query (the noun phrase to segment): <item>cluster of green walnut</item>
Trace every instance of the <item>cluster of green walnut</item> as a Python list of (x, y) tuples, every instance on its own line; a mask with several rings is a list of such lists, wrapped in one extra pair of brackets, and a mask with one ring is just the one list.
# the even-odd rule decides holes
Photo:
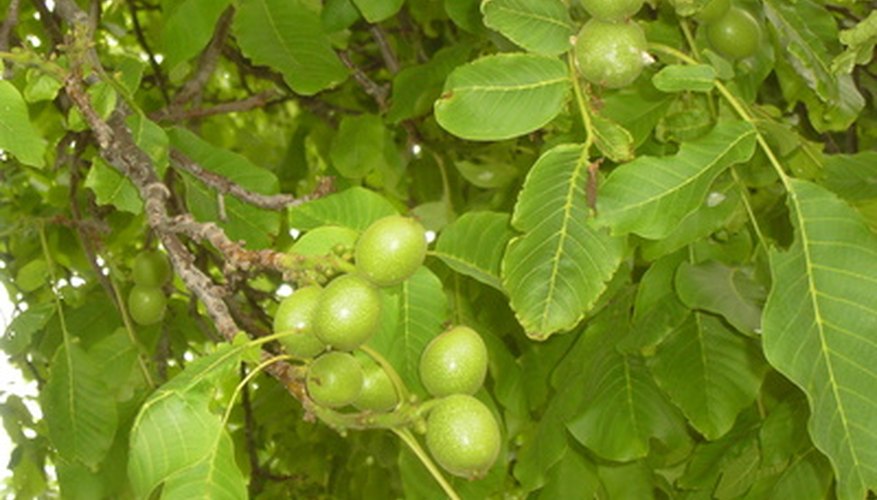
[(167, 305), (167, 298), (162, 288), (171, 278), (171, 268), (166, 256), (161, 252), (153, 250), (139, 253), (134, 259), (132, 267), (132, 278), (135, 284), (129, 292), (128, 301), (128, 309), (131, 317), (136, 323), (146, 326), (160, 322), (164, 316)]
[[(383, 366), (362, 347), (380, 330), (381, 294), (378, 288), (398, 285), (414, 274), (423, 263), (427, 246), (424, 228), (414, 219), (399, 216), (390, 216), (375, 221), (357, 239), (354, 250), (355, 271), (335, 278), (324, 287), (313, 285), (300, 288), (280, 303), (274, 317), (274, 330), (287, 353), (306, 362), (306, 387), (308, 395), (315, 404), (328, 409), (340, 409), (351, 405), (360, 411), (380, 414), (398, 411), (405, 404), (399, 379), (390, 375), (391, 366)], [(479, 334), (466, 326), (456, 326), (432, 339), (421, 354), (419, 371), (422, 384), (433, 397), (426, 421), (426, 444), (436, 462), (453, 475), (469, 478), (482, 477), (496, 460), (500, 450), (501, 437), (498, 424), (490, 409), (473, 395), (481, 388), (487, 372), (488, 351)]]
[[(576, 38), (575, 47), (576, 62), (581, 75), (591, 83), (608, 88), (620, 88), (628, 86), (642, 73), (644, 67), (650, 59), (646, 51), (647, 43), (644, 31), (632, 18), (643, 6), (645, 0), (581, 0), (582, 5), (591, 17), (582, 27)], [(731, 0), (709, 0), (700, 10), (695, 17), (704, 29), (711, 47), (723, 56), (733, 60), (746, 58), (755, 53), (760, 43), (761, 31), (757, 20), (747, 10), (731, 5)]]

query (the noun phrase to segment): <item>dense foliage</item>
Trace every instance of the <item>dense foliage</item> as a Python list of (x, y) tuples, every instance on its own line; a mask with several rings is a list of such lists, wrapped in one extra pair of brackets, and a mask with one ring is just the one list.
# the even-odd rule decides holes
[(0, 278), (17, 308), (1, 349), (40, 393), (34, 402), (5, 394), (0, 413), (14, 448), (6, 489), (17, 498), (473, 498), (865, 498), (877, 491), (877, 73), (877, 13), (872, 0), (159, 0), (0, 0)]

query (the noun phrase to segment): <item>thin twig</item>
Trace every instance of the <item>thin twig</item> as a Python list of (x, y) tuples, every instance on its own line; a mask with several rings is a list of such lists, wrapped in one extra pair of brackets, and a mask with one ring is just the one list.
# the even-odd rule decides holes
[(141, 47), (147, 54), (149, 63), (152, 69), (160, 91), (166, 103), (170, 103), (170, 97), (168, 89), (168, 82), (149, 44), (146, 39), (139, 21), (137, 13), (137, 7), (134, 1), (128, 0), (128, 5), (131, 17), (135, 35)]
[(51, 45), (49, 49), (52, 53), (56, 47), (63, 44), (63, 34), (54, 13), (47, 8), (43, 0), (32, 0), (32, 3), (39, 13), (40, 21), (43, 25), (49, 35)]
[[(17, 25), (19, 12), (20, 0), (11, 0), (7, 10), (5, 19), (0, 27), (0, 52), (8, 52), (10, 47), (10, 40), (13, 28)], [(7, 79), (11, 77), (11, 66), (8, 62), (4, 61), (3, 65), (4, 69), (2, 78)]]
[(386, 67), (391, 74), (395, 74), (399, 72), (400, 66), (398, 59), (394, 51), (388, 42), (385, 31), (378, 25), (376, 24), (370, 26), (370, 32), (372, 35), (379, 48)]
[(365, 92), (375, 100), (382, 112), (387, 109), (387, 89), (373, 80), (361, 69), (352, 61), (349, 55), (346, 51), (338, 51), (337, 54), (342, 62), (352, 73), (355, 80)]
[(282, 210), (300, 205), (326, 195), (332, 191), (332, 181), (331, 177), (325, 177), (320, 180), (316, 189), (311, 194), (299, 197), (287, 194), (268, 195), (251, 191), (223, 176), (207, 170), (189, 158), (180, 151), (172, 149), (170, 155), (174, 166), (194, 176), (208, 186), (223, 194), (229, 194), (251, 205), (269, 210)]
[(158, 121), (169, 121), (173, 122), (192, 119), (202, 118), (215, 115), (249, 111), (254, 109), (261, 108), (284, 101), (276, 90), (268, 90), (248, 97), (243, 99), (221, 103), (210, 107), (190, 109), (182, 109), (178, 106), (171, 106), (149, 114), (150, 119)]

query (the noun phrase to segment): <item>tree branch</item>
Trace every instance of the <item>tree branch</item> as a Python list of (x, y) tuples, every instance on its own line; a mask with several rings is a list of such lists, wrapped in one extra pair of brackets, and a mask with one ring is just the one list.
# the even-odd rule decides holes
[(332, 177), (325, 177), (321, 179), (313, 193), (301, 197), (297, 197), (287, 194), (268, 195), (254, 192), (242, 187), (225, 177), (205, 169), (179, 151), (172, 149), (170, 155), (174, 166), (194, 176), (208, 186), (223, 194), (229, 194), (251, 205), (269, 210), (283, 210), (290, 207), (295, 207), (328, 194), (333, 190)]
[(177, 107), (192, 101), (198, 102), (204, 87), (213, 73), (228, 35), (235, 8), (229, 6), (222, 14), (217, 22), (212, 39), (199, 57), (197, 69), (193, 76), (186, 83), (173, 99), (172, 106)]
[(166, 103), (170, 103), (170, 97), (168, 89), (168, 82), (150, 46), (145, 37), (137, 15), (137, 6), (133, 0), (127, 0), (135, 35), (141, 47), (147, 54), (149, 63), (153, 71), (160, 91)]
[(225, 114), (235, 112), (243, 112), (258, 108), (264, 107), (281, 102), (286, 99), (274, 90), (268, 90), (251, 96), (244, 99), (221, 103), (210, 107), (185, 110), (178, 106), (171, 106), (149, 114), (150, 119), (158, 121), (169, 121), (173, 122), (206, 117), (221, 114)]
[(343, 63), (353, 74), (355, 80), (366, 93), (373, 98), (382, 112), (386, 110), (388, 106), (387, 99), (387, 90), (385, 86), (380, 85), (373, 80), (352, 61), (346, 51), (338, 51), (337, 54)]
[[(8, 52), (10, 47), (10, 40), (13, 28), (17, 25), (19, 13), (20, 0), (11, 0), (8, 6), (5, 19), (0, 27), (0, 52)], [(3, 74), (4, 79), (11, 77), (11, 66), (4, 60), (3, 65), (4, 69)]]

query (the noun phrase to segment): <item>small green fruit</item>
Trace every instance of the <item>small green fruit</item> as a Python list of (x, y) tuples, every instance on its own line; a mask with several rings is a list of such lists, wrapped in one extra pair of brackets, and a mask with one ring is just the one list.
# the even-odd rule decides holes
[(624, 21), (638, 12), (644, 4), (644, 0), (581, 0), (581, 4), (591, 16), (602, 21), (613, 22)]
[(473, 396), (456, 394), (446, 397), (431, 411), (427, 420), (426, 442), (431, 454), (438, 463), (451, 474), (468, 479), (476, 479), (484, 476), (494, 463), (499, 455), (501, 440), (500, 430), (496, 420), (487, 406)]
[(402, 282), (412, 275), (424, 261), (427, 245), (424, 228), (415, 219), (399, 216), (388, 216), (374, 222), (365, 230), (358, 240), (355, 249), (355, 259), (357, 270), (374, 284), (380, 286), (391, 286)]
[(325, 288), (317, 306), (314, 317), (314, 331), (318, 339), (335, 350), (350, 351), (367, 342), (378, 331), (381, 308), (381, 299), (378, 290), (367, 281), (356, 275), (345, 275), (335, 279)]
[(312, 358), (324, 350), (326, 346), (315, 336), (313, 323), (314, 315), (322, 293), (322, 288), (315, 286), (309, 286), (297, 290), (290, 296), (284, 299), (279, 305), (275, 314), (273, 327), (274, 333), (293, 333), (278, 339), (289, 354), (302, 358)]
[(131, 317), (136, 323), (146, 326), (160, 322), (163, 318), (166, 308), (167, 300), (161, 288), (155, 286), (135, 285), (130, 291), (128, 299), (128, 307)]
[(363, 381), (363, 371), (358, 361), (350, 353), (330, 352), (315, 359), (308, 368), (306, 379), (306, 385), (308, 393), (313, 401), (322, 406), (330, 408), (336, 408), (345, 406), (353, 402), (359, 395), (362, 389)]
[(419, 368), (421, 381), (431, 395), (438, 397), (454, 394), (474, 394), (482, 385), (486, 375), (488, 363), (488, 353), (486, 345), (477, 332), (465, 326), (458, 326), (432, 339), (422, 353)]
[(646, 48), (646, 37), (641, 27), (634, 22), (612, 23), (592, 19), (583, 26), (576, 40), (575, 53), (579, 71), (583, 77), (592, 83), (609, 88), (620, 88), (629, 85), (640, 75), (644, 66), (644, 56)]
[(138, 254), (135, 258), (132, 267), (132, 276), (134, 283), (138, 285), (159, 287), (165, 284), (169, 279), (171, 275), (171, 268), (167, 258), (164, 254), (158, 251), (145, 251)]
[(761, 29), (757, 20), (746, 10), (736, 7), (732, 7), (722, 17), (706, 26), (708, 39), (713, 48), (722, 55), (730, 59), (742, 59), (754, 55), (761, 43)]
[(399, 399), (395, 388), (389, 376), (383, 368), (377, 363), (371, 359), (364, 356), (359, 359), (363, 368), (364, 376), (361, 393), (353, 403), (355, 407), (361, 410), (366, 410), (380, 412), (390, 411), (398, 405)]

